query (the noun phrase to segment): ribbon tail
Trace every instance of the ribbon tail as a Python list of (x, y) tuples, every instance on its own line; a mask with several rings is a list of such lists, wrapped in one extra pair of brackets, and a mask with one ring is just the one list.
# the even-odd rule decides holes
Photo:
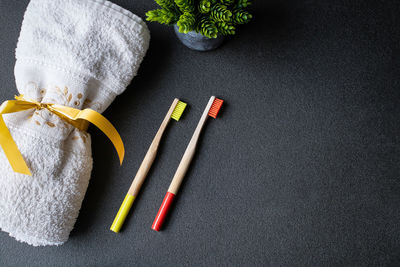
[(24, 159), (11, 135), (11, 134), (6, 125), (2, 116), (2, 114), (0, 114), (0, 144), (11, 166), (14, 171), (19, 173), (24, 174), (31, 176), (31, 173)]
[(81, 119), (86, 120), (93, 124), (98, 128), (110, 139), (114, 146), (118, 154), (120, 161), (121, 166), (124, 158), (125, 152), (125, 151), (123, 142), (119, 134), (112, 124), (103, 116), (99, 113), (93, 110), (89, 109), (83, 109), (79, 114), (76, 119)]

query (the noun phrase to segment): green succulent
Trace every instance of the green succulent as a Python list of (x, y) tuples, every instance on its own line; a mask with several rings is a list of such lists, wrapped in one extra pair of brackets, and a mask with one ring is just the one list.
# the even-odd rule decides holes
[(233, 4), (235, 1), (236, 0), (221, 0), (221, 2), (220, 0), (221, 4), (228, 6)]
[(189, 12), (189, 13), (193, 13), (195, 11), (194, 0), (176, 0), (174, 1), (176, 5), (182, 13)]
[(209, 38), (216, 38), (218, 33), (218, 30), (213, 20), (212, 20), (208, 17), (202, 17), (198, 23), (197, 26), (197, 32), (201, 33), (203, 35)]
[(194, 30), (195, 26), (196, 19), (194, 15), (192, 13), (186, 12), (185, 13), (181, 15), (177, 23), (177, 25), (179, 28), (179, 32), (187, 34), (185, 33), (187, 33), (193, 30)]
[(250, 0), (238, 0), (236, 6), (236, 7), (241, 8), (245, 8), (251, 5), (252, 4)]
[(171, 25), (177, 22), (179, 18), (179, 16), (177, 16), (172, 12), (169, 11), (165, 9), (154, 9), (156, 10), (151, 10), (146, 13), (147, 19), (149, 21), (158, 22), (162, 24)]
[(224, 5), (218, 3), (213, 6), (211, 10), (211, 18), (215, 21), (229, 21), (231, 16), (232, 16), (232, 12), (226, 8), (228, 7)]
[(162, 8), (167, 10), (171, 10), (171, 11), (175, 9), (175, 5), (173, 0), (155, 0), (156, 3)]
[(223, 35), (234, 35), (235, 33), (235, 28), (231, 23), (227, 22), (216, 22), (215, 24), (217, 28), (219, 33)]
[(200, 13), (206, 13), (210, 12), (211, 8), (211, 4), (212, 4), (210, 0), (201, 0), (199, 3), (198, 8)]
[(251, 20), (252, 16), (251, 14), (246, 11), (240, 10), (241, 9), (237, 9), (233, 11), (233, 15), (232, 20), (235, 24), (243, 24), (247, 23)]
[(154, 0), (162, 8), (160, 9), (151, 10), (146, 13), (147, 20), (169, 25), (177, 24), (180, 32), (187, 33), (191, 31), (195, 31), (209, 38), (215, 38), (219, 35), (232, 35), (236, 33), (236, 25), (248, 23), (252, 19), (252, 15), (244, 9), (251, 5), (251, 0)]

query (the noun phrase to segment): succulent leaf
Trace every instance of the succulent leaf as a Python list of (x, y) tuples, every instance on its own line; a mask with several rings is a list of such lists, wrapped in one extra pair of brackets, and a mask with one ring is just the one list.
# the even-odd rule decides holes
[(210, 12), (211, 8), (211, 4), (212, 4), (210, 0), (201, 0), (199, 3), (198, 8), (200, 13), (206, 13)]
[(155, 1), (161, 8), (166, 9), (171, 11), (174, 10), (175, 6), (174, 1), (172, 0), (155, 0)]
[(231, 23), (225, 22), (218, 22), (214, 23), (216, 24), (219, 34), (220, 33), (223, 35), (234, 35), (235, 33), (235, 28)]
[(251, 5), (252, 4), (250, 0), (238, 0), (236, 6), (238, 8), (245, 8)]
[(158, 22), (162, 24), (171, 25), (177, 22), (179, 18), (178, 16), (177, 16), (172, 12), (165, 9), (154, 9), (156, 10), (151, 10), (146, 13), (147, 18), (145, 20)]
[(228, 6), (234, 3), (236, 1), (234, 0), (220, 0), (221, 4)]
[(220, 4), (215, 4), (211, 9), (211, 18), (216, 21), (229, 21), (231, 16), (232, 16), (232, 12), (231, 11), (227, 9), (227, 6)]
[(196, 19), (194, 15), (190, 13), (186, 12), (185, 13), (181, 15), (177, 23), (177, 24), (179, 28), (179, 32), (187, 34), (185, 33), (187, 33), (194, 30), (195, 26)]
[(179, 10), (183, 13), (187, 12), (192, 13), (195, 11), (194, 0), (174, 0), (176, 5), (178, 6)]
[(249, 22), (252, 18), (252, 16), (249, 12), (241, 10), (234, 10), (233, 13), (232, 20), (234, 24), (244, 24)]
[(198, 32), (205, 36), (209, 38), (216, 38), (218, 35), (218, 30), (214, 22), (207, 17), (202, 17), (199, 22), (197, 26), (197, 32)]

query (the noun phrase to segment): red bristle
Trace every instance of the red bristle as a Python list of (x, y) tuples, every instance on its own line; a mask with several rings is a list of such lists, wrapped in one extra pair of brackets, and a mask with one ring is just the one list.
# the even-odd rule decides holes
[(214, 118), (216, 118), (219, 111), (223, 103), (223, 100), (216, 98), (215, 98), (209, 111), (208, 115)]

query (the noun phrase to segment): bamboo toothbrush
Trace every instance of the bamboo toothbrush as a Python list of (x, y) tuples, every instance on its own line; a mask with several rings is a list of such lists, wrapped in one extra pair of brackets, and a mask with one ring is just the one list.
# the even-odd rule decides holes
[(187, 171), (191, 161), (194, 155), (201, 131), (209, 115), (215, 119), (223, 103), (223, 100), (219, 99), (212, 95), (203, 113), (197, 126), (191, 139), (183, 156), (170, 185), (168, 191), (165, 196), (154, 221), (152, 225), (152, 229), (156, 231), (160, 230), (167, 214), (170, 208), (174, 198), (177, 193)]
[(175, 98), (164, 119), (148, 150), (144, 159), (140, 166), (138, 171), (120, 208), (114, 220), (110, 230), (117, 233), (119, 232), (132, 205), (147, 175), (156, 156), (160, 141), (165, 130), (171, 118), (175, 119), (178, 122), (187, 104)]

